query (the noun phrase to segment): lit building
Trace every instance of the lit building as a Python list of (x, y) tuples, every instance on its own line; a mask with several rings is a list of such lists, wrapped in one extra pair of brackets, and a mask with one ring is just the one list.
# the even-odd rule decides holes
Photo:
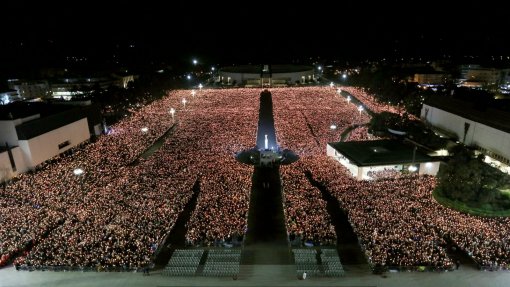
[(17, 91), (12, 89), (8, 89), (10, 90), (5, 90), (1, 91), (0, 89), (0, 104), (2, 105), (6, 105), (12, 102), (16, 101), (21, 100)]
[(402, 142), (394, 140), (378, 140), (374, 141), (335, 142), (327, 144), (327, 155), (337, 160), (351, 172), (352, 176), (359, 180), (368, 180), (372, 179), (370, 175), (374, 172), (391, 171), (402, 171), (417, 172), (421, 175), (422, 174), (436, 175), (439, 169), (440, 162), (433, 158), (421, 152), (412, 146), (404, 144)]
[(241, 66), (220, 68), (217, 81), (227, 85), (258, 86), (285, 86), (290, 84), (310, 82), (315, 80), (313, 67), (300, 65), (245, 65)]
[(418, 84), (437, 85), (441, 85), (445, 83), (448, 78), (448, 76), (442, 73), (418, 73), (413, 75), (413, 82), (420, 83)]
[(470, 146), (475, 146), (482, 152), (488, 156), (506, 165), (510, 165), (510, 113), (498, 110), (490, 109), (482, 111), (473, 108), (472, 104), (453, 99), (445, 98), (433, 98), (423, 105), (421, 112), (421, 118), (440, 132), (445, 130), (446, 134), (454, 134), (458, 141)]
[[(507, 79), (510, 73), (510, 69), (504, 69), (488, 68), (482, 67), (478, 65), (465, 65), (461, 67), (461, 75), (463, 82), (468, 87), (476, 87), (486, 85), (500, 85), (504, 83)], [(478, 84), (472, 84), (474, 83), (480, 83)]]
[(91, 134), (97, 134), (101, 132), (101, 123), (98, 110), (96, 106), (76, 107), (65, 105), (57, 105), (41, 103), (16, 103), (0, 107), (0, 181), (8, 179), (28, 170), (32, 170), (42, 163), (64, 152), (85, 142), (90, 139)]
[(16, 90), (19, 96), (24, 100), (29, 99), (42, 98), (46, 97), (50, 95), (50, 88), (48, 82), (43, 80), (37, 81), (30, 81), (15, 79), (11, 79), (7, 81), (10, 89)]

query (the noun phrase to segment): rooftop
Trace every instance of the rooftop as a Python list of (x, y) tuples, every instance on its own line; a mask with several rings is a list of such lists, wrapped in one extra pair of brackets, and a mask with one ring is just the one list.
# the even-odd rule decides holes
[[(374, 166), (398, 164), (409, 164), (413, 163), (414, 146), (408, 145), (396, 140), (377, 140), (375, 141), (360, 141), (327, 143), (336, 150), (358, 166)], [(434, 161), (431, 157), (417, 150), (416, 151), (414, 157), (414, 163), (427, 162)]]
[(430, 106), (438, 108), (476, 122), (481, 123), (499, 130), (505, 131), (510, 133), (510, 112), (503, 111), (488, 107), (487, 109), (483, 111), (475, 108), (475, 103), (467, 102), (452, 98), (446, 97), (432, 97), (424, 103)]
[[(310, 66), (301, 65), (270, 65), (271, 73), (285, 73), (296, 72), (309, 71), (314, 69)], [(221, 71), (225, 72), (238, 73), (261, 73), (263, 66), (261, 65), (239, 65), (241, 66), (227, 67), (221, 68)]]

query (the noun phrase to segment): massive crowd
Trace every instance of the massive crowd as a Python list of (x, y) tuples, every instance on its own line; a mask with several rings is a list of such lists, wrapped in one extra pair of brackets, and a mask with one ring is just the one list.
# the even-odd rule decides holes
[[(186, 241), (192, 245), (216, 245), (243, 236), (246, 229), (252, 168), (236, 163), (234, 153), (253, 147), (257, 126), (259, 89), (229, 89), (225, 90), (201, 90), (193, 98), (188, 90), (173, 91), (166, 97), (143, 107), (112, 127), (111, 133), (46, 164), (34, 172), (23, 174), (0, 191), (0, 266), (18, 256), (15, 264), (34, 267), (65, 266), (80, 268), (101, 266), (131, 270), (146, 265), (169, 232), (199, 185), (197, 204), (187, 226)], [(324, 87), (272, 88), (275, 124), (280, 147), (293, 150), (301, 157), (299, 162), (281, 169), (286, 226), (289, 234), (317, 244), (331, 244), (343, 234), (335, 234), (320, 191), (307, 180), (308, 174), (327, 188), (346, 211), (370, 264), (389, 266), (431, 266), (450, 269), (453, 263), (446, 251), (446, 240), (451, 240), (481, 265), (507, 269), (510, 259), (510, 220), (498, 218), (489, 219), (466, 215), (444, 208), (432, 199), (431, 192), (435, 185), (435, 179), (428, 176), (376, 175), (374, 181), (355, 181), (340, 164), (324, 155), (327, 142), (339, 140), (341, 131), (350, 126), (367, 124), (369, 117), (336, 93), (334, 89)], [(176, 123), (172, 133), (157, 152), (146, 159), (138, 156), (170, 129)], [(361, 90), (345, 88), (375, 112), (386, 108), (373, 103)], [(359, 128), (350, 139), (365, 139), (365, 131)], [(169, 113), (171, 107), (178, 109), (174, 121)], [(85, 172), (77, 176), (72, 171), (78, 167)], [(184, 97), (188, 101), (185, 107), (181, 104)]]

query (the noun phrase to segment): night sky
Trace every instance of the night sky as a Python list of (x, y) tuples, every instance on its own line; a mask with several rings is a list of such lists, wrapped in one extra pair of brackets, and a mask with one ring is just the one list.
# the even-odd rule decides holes
[(31, 66), (35, 63), (45, 65), (58, 62), (65, 56), (84, 56), (101, 62), (117, 53), (131, 53), (131, 57), (141, 60), (161, 60), (170, 61), (198, 57), (209, 63), (288, 62), (310, 58), (357, 59), (385, 57), (406, 57), (454, 55), (510, 55), (508, 47), (504, 45), (508, 25), (502, 5), (485, 1), (458, 1), (458, 5), (442, 1), (428, 1), (375, 3), (356, 1), (337, 1), (334, 7), (322, 2), (312, 1), (305, 6), (294, 2), (270, 3), (240, 1), (236, 2), (212, 1), (205, 5), (199, 4), (194, 1), (167, 1), (165, 5), (149, 1), (138, 1), (134, 6), (126, 2), (73, 1), (63, 5), (56, 4), (10, 1), (17, 4), (4, 4), (4, 32), (0, 49), (3, 67)]

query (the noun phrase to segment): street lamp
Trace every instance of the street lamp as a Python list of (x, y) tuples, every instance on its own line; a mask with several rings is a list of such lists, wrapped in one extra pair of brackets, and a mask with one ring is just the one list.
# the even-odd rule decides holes
[(186, 106), (186, 102), (187, 102), (185, 98), (184, 99), (183, 97), (182, 102), (185, 110)]
[(343, 74), (342, 77), (344, 80), (347, 78), (347, 74)]
[(351, 99), (351, 97), (349, 96), (347, 96), (347, 102), (350, 103)]
[(192, 61), (193, 65), (197, 65), (198, 64), (198, 60), (197, 59), (193, 59)]
[(361, 116), (361, 112), (364, 110), (363, 106), (360, 105), (358, 108), (359, 113)]
[(199, 87), (200, 91), (203, 87), (204, 86), (200, 83), (198, 87)]
[(333, 88), (334, 87), (334, 83), (332, 82), (330, 82), (330, 87)]
[(340, 95), (342, 91), (339, 87), (337, 90), (338, 95), (339, 94)]
[(174, 120), (175, 109), (174, 108), (170, 108), (170, 111), (169, 111), (172, 117), (173, 122)]
[(408, 170), (411, 172), (415, 172), (417, 169), (418, 168), (414, 165), (416, 152), (417, 148), (418, 147), (414, 146), (413, 153), (412, 163), (411, 166), (409, 166)]
[(193, 89), (191, 92), (192, 97), (194, 98), (194, 97), (196, 93), (195, 89), (194, 91)]

